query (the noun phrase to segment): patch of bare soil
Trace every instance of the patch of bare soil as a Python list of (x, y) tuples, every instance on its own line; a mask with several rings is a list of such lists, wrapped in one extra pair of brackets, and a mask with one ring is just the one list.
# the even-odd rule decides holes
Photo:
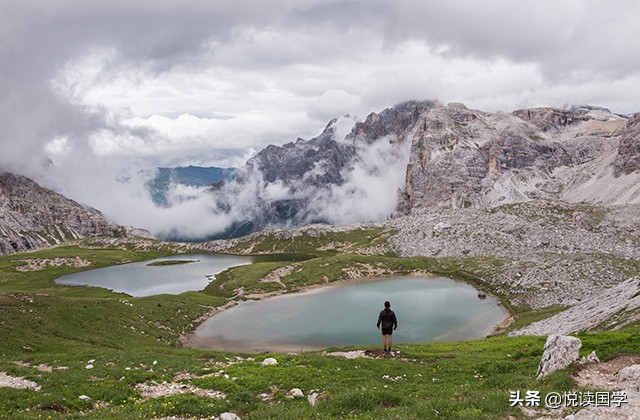
[(640, 364), (640, 355), (623, 354), (606, 362), (589, 364), (586, 364), (579, 367), (574, 377), (576, 381), (580, 386), (601, 389), (612, 390), (621, 389), (622, 384), (617, 380), (617, 373), (622, 369), (631, 365)]
[(91, 262), (78, 256), (74, 258), (47, 258), (29, 259), (23, 260), (24, 264), (15, 268), (18, 271), (24, 272), (33, 271), (40, 271), (50, 267), (70, 266), (73, 267), (86, 267), (91, 265)]
[(202, 396), (213, 398), (226, 398), (226, 394), (219, 391), (202, 389), (189, 384), (174, 382), (169, 383), (165, 381), (161, 383), (152, 382), (150, 383), (140, 383), (135, 386), (135, 388), (140, 394), (143, 399), (164, 397), (179, 394), (186, 394), (191, 393)]
[(274, 282), (280, 285), (280, 286), (284, 288), (287, 286), (282, 282), (281, 278), (286, 276), (290, 274), (294, 271), (295, 267), (293, 266), (285, 266), (276, 269), (270, 272), (264, 277), (258, 280), (258, 282), (263, 283)]
[(325, 355), (332, 356), (344, 357), (348, 359), (365, 358), (400, 358), (400, 352), (395, 351), (390, 353), (386, 353), (381, 349), (368, 349), (366, 350), (360, 350), (346, 351), (344, 352), (340, 351), (325, 353)]
[(16, 361), (17, 362), (13, 362), (18, 366), (23, 367), (32, 367), (36, 369), (41, 372), (52, 372), (55, 370), (67, 370), (70, 368), (67, 366), (51, 366), (44, 364), (33, 365), (28, 362)]

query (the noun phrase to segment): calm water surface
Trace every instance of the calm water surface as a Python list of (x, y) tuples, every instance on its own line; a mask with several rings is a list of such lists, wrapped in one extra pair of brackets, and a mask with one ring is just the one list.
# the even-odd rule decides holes
[(381, 337), (375, 325), (379, 311), (383, 308), (383, 302), (388, 299), (398, 318), (399, 326), (393, 335), (394, 342), (418, 342), (472, 339), (484, 337), (508, 315), (491, 296), (481, 301), (477, 296), (477, 290), (467, 284), (440, 277), (400, 277), (392, 279), (379, 280), (324, 288), (298, 294), (281, 296), (259, 301), (246, 301), (209, 319), (198, 327), (191, 340), (191, 347), (236, 351), (258, 352), (265, 351), (290, 351), (328, 347), (381, 343)]
[[(192, 254), (190, 255), (176, 255), (143, 262), (139, 262), (93, 270), (63, 276), (57, 279), (57, 283), (67, 285), (86, 285), (106, 288), (118, 292), (123, 292), (135, 297), (163, 294), (178, 294), (188, 291), (203, 290), (212, 279), (214, 275), (230, 267), (248, 264), (252, 262), (252, 257), (207, 254)], [(153, 262), (168, 260), (190, 260), (194, 262), (184, 264), (160, 266), (147, 266)]]

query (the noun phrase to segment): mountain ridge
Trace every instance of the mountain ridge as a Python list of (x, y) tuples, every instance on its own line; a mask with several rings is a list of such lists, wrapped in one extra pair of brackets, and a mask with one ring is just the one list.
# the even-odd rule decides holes
[(96, 209), (86, 207), (57, 193), (42, 187), (26, 177), (5, 172), (0, 172), (0, 255), (8, 254), (53, 246), (71, 240), (94, 235), (119, 236), (133, 235), (142, 236), (151, 236), (144, 230), (123, 227), (112, 222)]
[[(207, 186), (213, 215), (226, 224), (216, 232), (204, 232), (201, 239), (234, 237), (270, 228), (288, 228), (317, 223), (337, 225), (382, 221), (388, 218), (411, 214), (423, 208), (489, 208), (504, 204), (543, 199), (611, 206), (640, 203), (640, 114), (620, 115), (596, 106), (575, 106), (568, 108), (541, 107), (504, 112), (489, 112), (471, 109), (460, 103), (440, 104), (436, 101), (407, 101), (368, 115), (363, 121), (347, 116), (332, 119), (318, 136), (279, 145), (269, 145), (248, 160), (244, 166), (224, 175), (222, 180)], [(56, 233), (47, 240), (39, 238), (5, 241), (5, 248), (30, 249), (35, 243), (56, 242)], [(166, 187), (174, 174), (165, 171), (161, 187)], [(172, 240), (180, 240), (179, 231), (169, 230)], [(13, 229), (13, 238), (20, 238), (19, 230)], [(185, 198), (176, 191), (178, 201)]]
[[(254, 231), (270, 227), (284, 228), (319, 222), (334, 224), (381, 221), (392, 215), (408, 214), (423, 207), (487, 207), (540, 199), (615, 205), (640, 202), (640, 114), (620, 115), (596, 106), (574, 106), (566, 109), (547, 107), (521, 109), (510, 112), (489, 112), (471, 109), (460, 103), (442, 105), (435, 101), (408, 101), (367, 116), (363, 122), (347, 118), (333, 119), (320, 135), (308, 140), (301, 139), (281, 146), (269, 145), (249, 160), (236, 179), (215, 190), (221, 212), (238, 205), (242, 223), (252, 222)], [(256, 191), (256, 199), (248, 206), (225, 199), (251, 184)], [(365, 212), (381, 202), (380, 196), (385, 198), (385, 212)], [(356, 212), (363, 213), (360, 219), (349, 218)], [(395, 182), (384, 182), (393, 175)], [(353, 122), (349, 130), (345, 122)], [(278, 194), (264, 193), (276, 190)]]

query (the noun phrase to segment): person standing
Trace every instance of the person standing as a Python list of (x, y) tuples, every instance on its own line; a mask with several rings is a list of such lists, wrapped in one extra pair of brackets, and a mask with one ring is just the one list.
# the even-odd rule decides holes
[(384, 308), (379, 314), (378, 320), (376, 326), (380, 330), (381, 328), (383, 347), (385, 353), (392, 353), (392, 336), (393, 330), (397, 329), (397, 318), (394, 312), (390, 307), (391, 306), (389, 301), (384, 301)]

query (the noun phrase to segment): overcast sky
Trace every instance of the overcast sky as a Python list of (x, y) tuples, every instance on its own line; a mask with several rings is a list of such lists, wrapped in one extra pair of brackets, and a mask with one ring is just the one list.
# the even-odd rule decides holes
[(340, 1), (296, 0), (120, 0), (98, 1), (74, 0), (0, 0), (0, 168), (36, 176), (47, 158), (57, 167), (73, 167), (76, 173), (122, 173), (125, 167), (188, 164), (235, 166), (269, 143), (279, 144), (318, 134), (331, 118), (348, 113), (362, 119), (369, 113), (408, 99), (436, 99), (444, 104), (453, 100), (483, 110), (509, 111), (523, 107), (586, 104), (605, 106), (618, 113), (640, 112), (640, 1), (490, 1), (366, 0)]

